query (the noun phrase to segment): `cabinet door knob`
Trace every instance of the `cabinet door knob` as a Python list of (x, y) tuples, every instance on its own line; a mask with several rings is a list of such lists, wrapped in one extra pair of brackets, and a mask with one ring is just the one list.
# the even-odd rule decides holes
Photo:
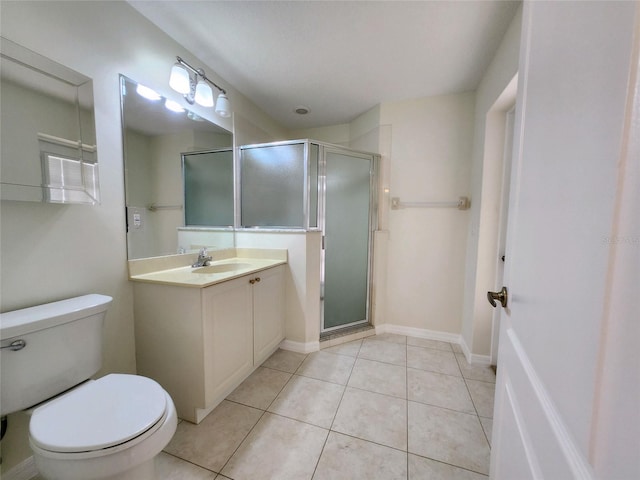
[(249, 282), (250, 284), (254, 284), (256, 281), (255, 279), (250, 279)]
[(260, 277), (256, 277), (255, 282), (260, 282), (261, 278), (260, 280)]

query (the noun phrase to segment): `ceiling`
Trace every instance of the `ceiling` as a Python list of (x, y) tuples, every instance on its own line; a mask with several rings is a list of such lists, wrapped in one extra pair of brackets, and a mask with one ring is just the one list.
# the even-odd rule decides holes
[[(475, 90), (518, 7), (520, 1), (491, 0), (453, 1), (170, 1), (159, 2), (128, 0), (134, 8), (213, 69), (227, 83), (242, 93), (282, 125), (292, 129), (345, 124), (380, 103)], [(300, 104), (311, 109), (307, 115), (297, 115), (294, 111)]]

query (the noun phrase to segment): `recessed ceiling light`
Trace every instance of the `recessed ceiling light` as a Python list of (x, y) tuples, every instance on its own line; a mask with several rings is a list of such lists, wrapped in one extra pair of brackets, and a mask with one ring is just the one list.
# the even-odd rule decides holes
[(300, 105), (301, 106), (296, 106), (294, 110), (295, 112), (296, 113), (300, 115), (305, 115), (309, 113), (310, 111), (310, 109), (308, 107)]

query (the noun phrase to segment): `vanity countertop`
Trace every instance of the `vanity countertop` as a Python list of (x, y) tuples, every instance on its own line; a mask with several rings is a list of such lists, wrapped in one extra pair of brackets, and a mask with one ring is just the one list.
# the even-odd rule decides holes
[[(197, 288), (203, 288), (280, 265), (287, 264), (287, 250), (262, 250), (256, 255), (251, 255), (251, 251), (259, 249), (248, 249), (237, 256), (226, 256), (222, 259), (216, 259), (216, 255), (208, 266), (193, 268), (191, 264), (164, 268), (177, 260), (174, 255), (169, 263), (159, 261), (161, 257), (148, 260), (146, 265), (129, 264), (129, 279), (136, 282), (140, 282)], [(138, 260), (134, 262), (143, 262), (146, 260)], [(160, 268), (155, 269), (154, 265)]]

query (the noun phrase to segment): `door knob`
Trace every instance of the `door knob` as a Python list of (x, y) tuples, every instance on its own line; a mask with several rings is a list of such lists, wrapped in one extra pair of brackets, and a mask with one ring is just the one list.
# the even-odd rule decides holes
[(495, 299), (499, 301), (503, 308), (506, 308), (508, 299), (508, 292), (507, 288), (503, 286), (500, 292), (490, 292), (492, 291), (487, 292), (487, 297), (489, 302), (493, 307), (497, 306)]

